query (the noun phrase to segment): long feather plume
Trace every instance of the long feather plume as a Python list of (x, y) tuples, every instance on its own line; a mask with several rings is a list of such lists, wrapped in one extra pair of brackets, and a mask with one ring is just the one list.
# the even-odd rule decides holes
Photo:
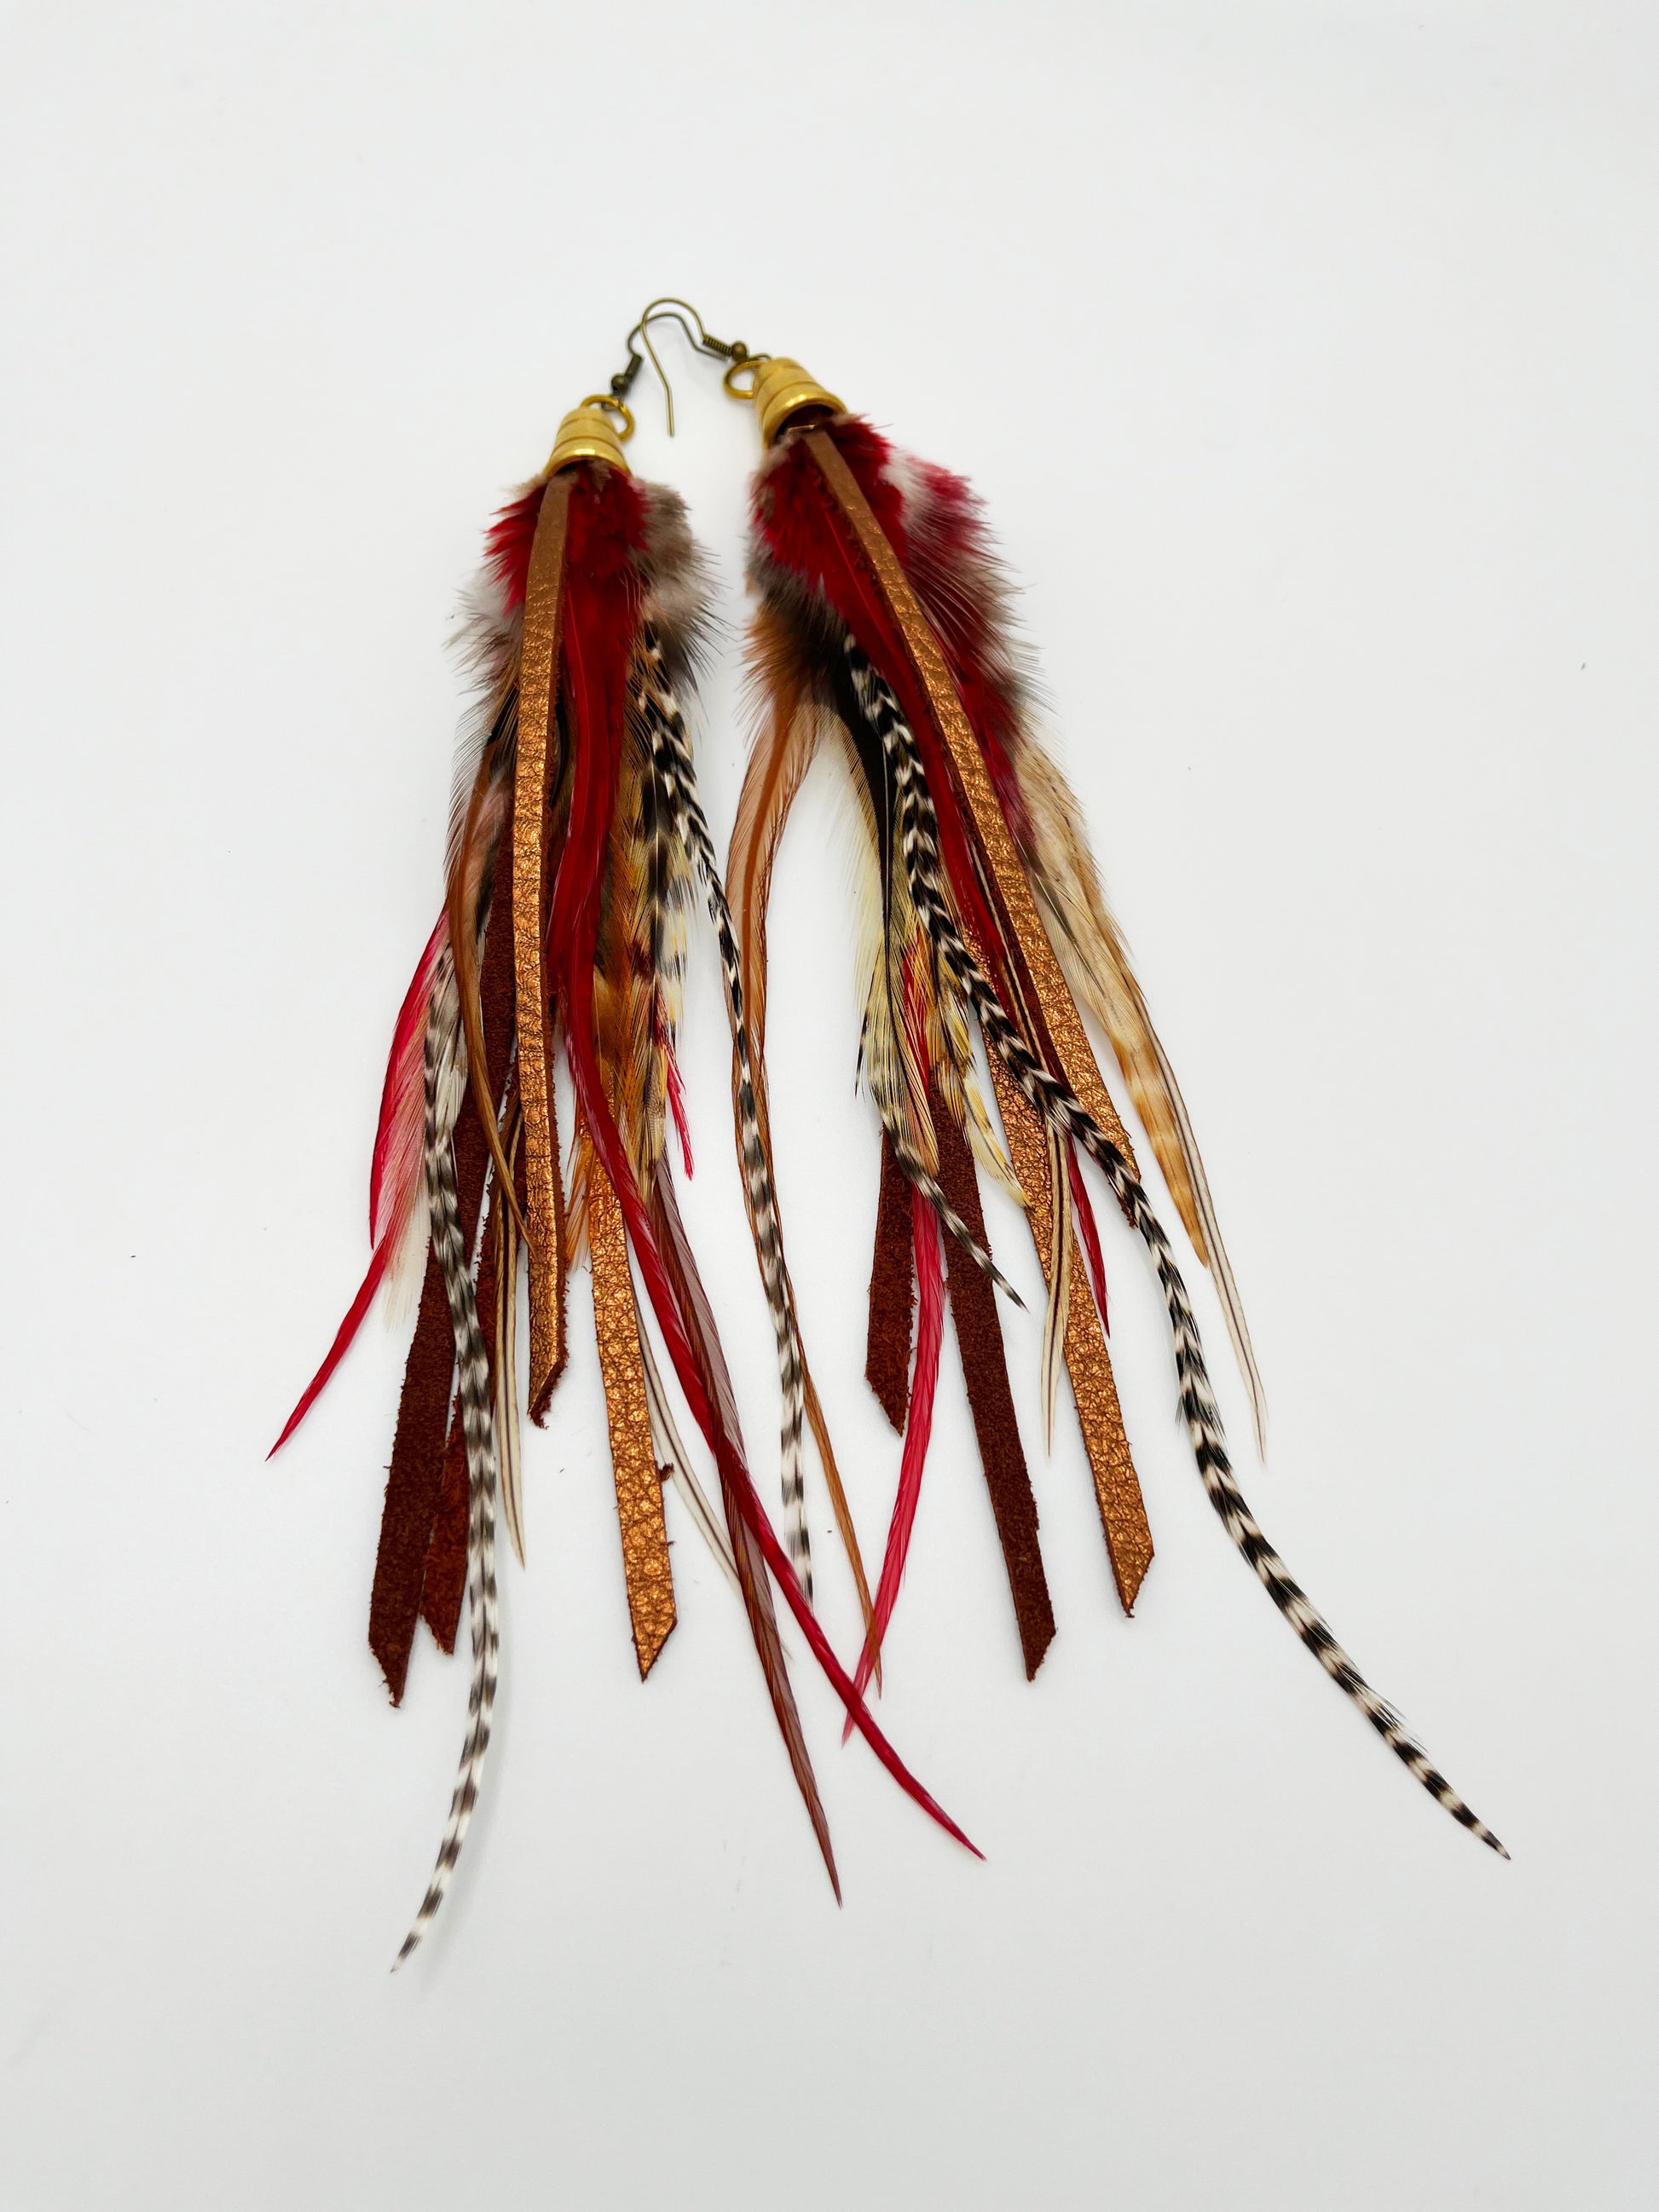
[(690, 754), (680, 713), (654, 634), (647, 624), (642, 632), (637, 707), (650, 744), (652, 769), (681, 845), (692, 855), (703, 885), (719, 946), (737, 1065), (740, 1149), (745, 1179), (745, 1194), (776, 1342), (782, 1403), (782, 1486), (789, 1551), (808, 1603), (813, 1597), (811, 1550), (805, 1515), (802, 1449), (805, 1409), (804, 1367), (791, 1286), (785, 1268), (771, 1178), (760, 1130), (744, 1009), (743, 974), (734, 928), (711, 837), (697, 796)]
[(464, 1072), (453, 967), (446, 963), (428, 1024), (426, 1055), (427, 1133), (426, 1170), (434, 1245), (442, 1272), (458, 1351), (460, 1409), (470, 1479), (467, 1582), (471, 1639), (471, 1668), (467, 1726), (451, 1806), (429, 1886), (393, 1966), (400, 1965), (416, 1950), (442, 1903), (472, 1815), (490, 1735), (499, 1668), (499, 1623), (495, 1561), (496, 1463), (489, 1361), (481, 1333), (470, 1261), (460, 1224), (452, 1136)]
[(1062, 1083), (1036, 1060), (965, 942), (951, 909), (931, 799), (912, 736), (895, 696), (849, 635), (844, 647), (861, 707), (892, 764), (901, 820), (899, 842), (916, 906), (934, 942), (942, 967), (970, 998), (989, 1048), (999, 1054), (1030, 1104), (1064, 1140), (1080, 1145), (1100, 1168), (1152, 1258), (1169, 1313), (1183, 1417), (1206, 1491), (1225, 1528), (1297, 1633), (1417, 1780), (1457, 1820), (1504, 1857), (1502, 1843), (1454, 1790), (1389, 1704), (1366, 1682), (1270, 1544), (1250, 1512), (1234, 1477), (1196, 1324), (1172, 1250), (1140, 1184), (1121, 1152)]

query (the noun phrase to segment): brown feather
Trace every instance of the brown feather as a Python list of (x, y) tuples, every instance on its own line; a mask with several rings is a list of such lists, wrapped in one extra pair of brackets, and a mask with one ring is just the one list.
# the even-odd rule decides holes
[(492, 864), (501, 836), (509, 833), (511, 788), (495, 772), (497, 763), (487, 757), (480, 763), (447, 887), (448, 925), (473, 1098), (501, 1188), (526, 1243), (530, 1242), (513, 1187), (512, 1176), (501, 1141), (485, 1048), (479, 972), (477, 918), (486, 866)]
[[(788, 813), (822, 740), (825, 717), (810, 696), (808, 672), (795, 634), (762, 608), (757, 612), (749, 640), (750, 692), (760, 708), (759, 729), (744, 776), (728, 857), (726, 888), (738, 939), (750, 1042), (756, 1115), (769, 1177), (776, 1190), (765, 1061), (768, 965), (767, 915), (777, 850)], [(806, 1416), (821, 1463), (840, 1540), (852, 1572), (866, 1638), (874, 1632), (873, 1604), (858, 1537), (804, 1345), (800, 1352)], [(793, 1304), (793, 1292), (786, 1260), (783, 1267)]]

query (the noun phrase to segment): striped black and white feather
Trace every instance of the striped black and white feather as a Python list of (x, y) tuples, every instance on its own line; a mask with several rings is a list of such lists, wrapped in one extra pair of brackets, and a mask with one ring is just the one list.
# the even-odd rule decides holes
[(1097, 1164), (1150, 1254), (1164, 1294), (1172, 1335), (1181, 1410), (1205, 1489), (1224, 1528), (1296, 1632), (1417, 1780), (1455, 1820), (1505, 1857), (1503, 1844), (1450, 1786), (1393, 1709), (1366, 1681), (1276, 1553), (1249, 1508), (1235, 1479), (1195, 1319), (1172, 1249), (1139, 1182), (1120, 1152), (1066, 1086), (1035, 1059), (957, 927), (946, 888), (933, 806), (916, 743), (892, 691), (848, 634), (843, 649), (860, 710), (891, 765), (898, 815), (897, 842), (917, 910), (933, 940), (942, 969), (971, 1000), (989, 1048), (998, 1054), (1030, 1104), (1060, 1137), (1080, 1146)]
[(459, 1407), (469, 1476), (467, 1585), (471, 1647), (468, 1720), (452, 1802), (430, 1882), (393, 1966), (401, 1965), (416, 1948), (443, 1903), (474, 1809), (490, 1735), (499, 1672), (499, 1622), (495, 1553), (497, 1467), (489, 1364), (481, 1329), (471, 1261), (459, 1214), (453, 1135), (467, 1078), (453, 964), (446, 953), (433, 997), (426, 1042), (427, 1133), (425, 1170), (433, 1250), (441, 1271), (456, 1346)]
[(702, 880), (718, 943), (738, 1069), (738, 1139), (747, 1206), (776, 1344), (781, 1397), (781, 1475), (786, 1540), (793, 1565), (809, 1603), (812, 1595), (812, 1571), (804, 1486), (805, 1370), (791, 1286), (784, 1261), (775, 1200), (759, 1121), (746, 1021), (740, 955), (716, 855), (698, 797), (691, 753), (666, 661), (653, 623), (646, 623), (636, 662), (636, 712), (650, 745), (651, 769), (665, 817)]

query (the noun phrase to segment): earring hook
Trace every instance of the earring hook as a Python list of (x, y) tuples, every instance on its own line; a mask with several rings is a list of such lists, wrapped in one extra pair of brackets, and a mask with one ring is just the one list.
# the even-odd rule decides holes
[(641, 341), (664, 388), (669, 435), (675, 435), (672, 386), (651, 339), (650, 325), (655, 319), (672, 319), (678, 323), (695, 350), (735, 366), (766, 357), (752, 356), (743, 341), (725, 341), (708, 332), (698, 311), (688, 301), (672, 295), (662, 295), (648, 303), (628, 337), (629, 362), (626, 368), (611, 380), (611, 388), (620, 398), (632, 385), (642, 359), (635, 344), (635, 337)]

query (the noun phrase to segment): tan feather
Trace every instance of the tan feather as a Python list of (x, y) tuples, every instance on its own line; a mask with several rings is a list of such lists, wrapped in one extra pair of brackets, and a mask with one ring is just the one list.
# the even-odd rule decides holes
[(742, 786), (726, 872), (727, 896), (737, 928), (761, 1126), (769, 1142), (764, 1064), (768, 980), (767, 917), (777, 848), (791, 806), (820, 744), (825, 718), (811, 699), (798, 652), (783, 628), (763, 608), (756, 613), (750, 634), (748, 684), (757, 716), (757, 732)]
[[(749, 683), (757, 710), (757, 732), (741, 790), (726, 870), (726, 891), (735, 925), (742, 973), (756, 1115), (769, 1178), (776, 1191), (765, 1059), (768, 968), (767, 914), (778, 845), (793, 803), (822, 740), (827, 719), (811, 698), (799, 653), (782, 629), (763, 610), (757, 614), (750, 635)], [(861, 1552), (826, 1422), (803, 1345), (800, 1355), (805, 1412), (828, 1489), (839, 1537), (853, 1575), (866, 1638), (873, 1631), (874, 1610)], [(874, 1674), (880, 1688), (879, 1662)]]
[(497, 1126), (496, 1103), (485, 1056), (479, 974), (477, 917), (486, 863), (502, 836), (510, 811), (511, 787), (487, 758), (478, 769), (446, 887), (448, 927), (471, 1088), (497, 1177), (521, 1232), (529, 1239), (512, 1186)]
[(1266, 1401), (1240, 1297), (1223, 1243), (1202, 1160), (1172, 1068), (1157, 1035), (1123, 941), (1106, 904), (1095, 865), (1078, 828), (1081, 810), (1062, 773), (1030, 737), (1018, 750), (1016, 766), (1031, 828), (1024, 859), (1035, 888), (1056, 927), (1056, 948), (1073, 991), (1105, 1030), (1163, 1174), (1198, 1257), (1213, 1273), (1236, 1357), (1250, 1397), (1258, 1449), (1266, 1453)]

